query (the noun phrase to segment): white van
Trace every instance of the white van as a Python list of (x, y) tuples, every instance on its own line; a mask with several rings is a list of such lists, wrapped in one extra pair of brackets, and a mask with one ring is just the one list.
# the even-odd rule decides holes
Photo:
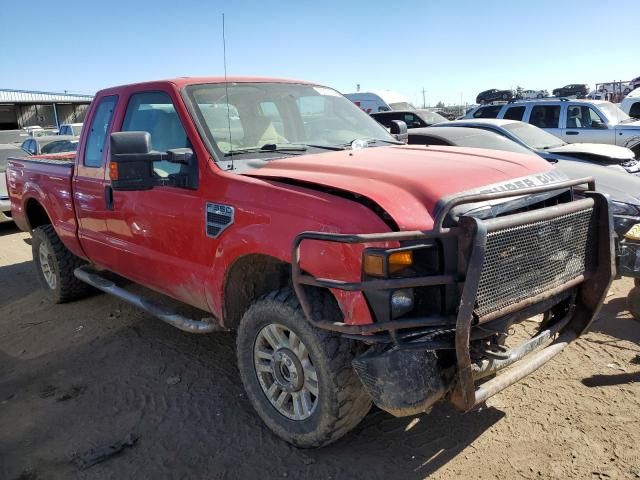
[(620, 108), (631, 117), (638, 119), (640, 119), (640, 88), (636, 88), (623, 99)]
[(388, 90), (382, 90), (378, 91), (349, 93), (343, 95), (354, 103), (368, 114), (393, 110), (416, 110), (416, 107), (407, 99), (399, 93)]

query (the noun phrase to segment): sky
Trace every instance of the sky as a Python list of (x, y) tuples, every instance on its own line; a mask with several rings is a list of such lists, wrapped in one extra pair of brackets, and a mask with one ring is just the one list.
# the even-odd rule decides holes
[(353, 92), (360, 83), (361, 90), (390, 89), (402, 93), (418, 106), (424, 89), (427, 104), (473, 102), (477, 93), (490, 88), (551, 89), (571, 83), (596, 83), (640, 77), (639, 31), (640, 0), (549, 0), (347, 1), (279, 1), (111, 0), (107, 2), (68, 0), (61, 2), (3, 0), (0, 10), (0, 88), (93, 93), (99, 89), (119, 84), (181, 76), (224, 75), (221, 18), (225, 13), (228, 75), (270, 76), (301, 79), (328, 85), (344, 93)]

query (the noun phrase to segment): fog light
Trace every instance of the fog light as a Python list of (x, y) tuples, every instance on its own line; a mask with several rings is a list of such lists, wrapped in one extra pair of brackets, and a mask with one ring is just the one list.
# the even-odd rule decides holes
[(640, 224), (635, 224), (632, 228), (627, 231), (624, 235), (625, 238), (631, 240), (640, 241)]
[(409, 312), (413, 309), (414, 305), (414, 294), (412, 289), (403, 289), (394, 291), (391, 296), (391, 315), (394, 319), (399, 317)]

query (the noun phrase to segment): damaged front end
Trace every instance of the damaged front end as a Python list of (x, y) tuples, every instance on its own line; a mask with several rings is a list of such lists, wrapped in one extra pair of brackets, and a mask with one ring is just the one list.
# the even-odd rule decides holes
[[(468, 411), (543, 365), (587, 329), (603, 301), (614, 274), (612, 227), (607, 198), (595, 192), (592, 178), (557, 182), (505, 191), (489, 191), (456, 196), (441, 202), (432, 231), (353, 235), (304, 232), (295, 239), (293, 251), (293, 284), (307, 319), (316, 327), (337, 332), (370, 345), (368, 351), (353, 361), (353, 366), (376, 405), (398, 417), (426, 411), (436, 402), (447, 397), (461, 410)], [(361, 282), (347, 282), (312, 277), (300, 269), (300, 245), (307, 240), (366, 245)], [(375, 318), (374, 323), (359, 325), (331, 322), (313, 317), (306, 290), (311, 286), (363, 293)], [(491, 215), (454, 214), (460, 206), (517, 197), (515, 203), (524, 196), (537, 196), (541, 201)], [(533, 333), (511, 348), (504, 344), (512, 327), (536, 315), (543, 316)], [(411, 251), (411, 268), (398, 271), (392, 267), (392, 257)], [(371, 276), (367, 265), (371, 256), (380, 258), (381, 277)], [(584, 198), (574, 200), (573, 187), (588, 183)], [(377, 244), (391, 242), (399, 246), (392, 248), (374, 248)], [(402, 301), (411, 308), (396, 308)]]

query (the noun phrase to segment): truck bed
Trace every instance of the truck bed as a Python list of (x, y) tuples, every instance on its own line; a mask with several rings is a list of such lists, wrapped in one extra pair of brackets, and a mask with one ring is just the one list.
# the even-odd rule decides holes
[(7, 181), (14, 222), (23, 230), (30, 230), (38, 225), (30, 225), (27, 219), (27, 211), (31, 208), (36, 208), (36, 203), (45, 207), (47, 216), (51, 219), (54, 227), (65, 244), (72, 247), (78, 245), (77, 236), (77, 224), (73, 203), (72, 182), (74, 167), (74, 154), (67, 153), (18, 158), (10, 158), (8, 162), (7, 175)]

